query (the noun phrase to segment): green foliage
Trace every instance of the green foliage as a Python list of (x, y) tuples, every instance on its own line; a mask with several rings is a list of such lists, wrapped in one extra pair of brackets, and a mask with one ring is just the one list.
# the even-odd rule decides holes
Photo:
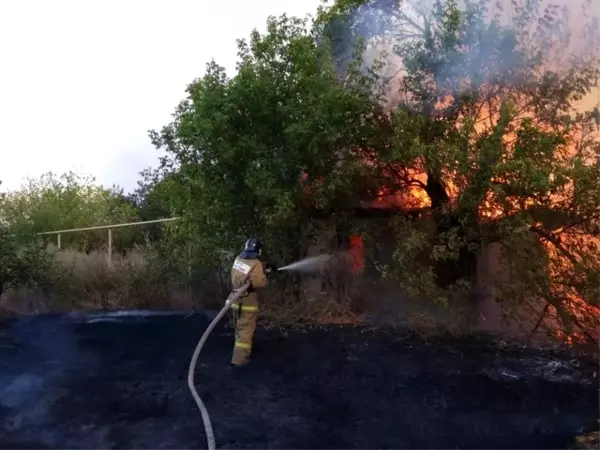
[[(598, 176), (600, 147), (597, 111), (582, 111), (578, 103), (597, 86), (599, 78), (598, 31), (591, 22), (582, 27), (588, 47), (575, 52), (568, 31), (568, 12), (550, 4), (543, 9), (539, 1), (513, 2), (512, 23), (503, 22), (501, 10), (495, 15), (488, 0), (460, 2), (436, 0), (428, 11), (409, 17), (404, 13), (407, 1), (393, 7), (399, 21), (382, 31), (374, 28), (371, 34), (386, 34), (404, 65), (397, 109), (393, 112), (394, 132), (391, 162), (428, 175), (420, 185), (431, 201), (434, 230), (425, 236), (421, 224), (401, 221), (398, 225), (398, 275), (412, 294), (447, 300), (464, 296), (465, 290), (475, 282), (477, 251), (497, 241), (509, 249), (517, 241), (529, 247), (529, 251), (511, 253), (512, 261), (529, 274), (517, 281), (520, 293), (548, 300), (568, 326), (581, 321), (568, 306), (573, 296), (597, 304), (597, 289), (592, 288), (600, 269), (595, 241), (598, 235), (600, 195)], [(345, 18), (354, 15), (354, 23), (364, 24), (367, 12), (373, 17), (390, 8), (389, 2), (339, 2), (338, 6)], [(551, 248), (534, 262), (543, 264), (538, 268), (525, 269), (539, 244)], [(412, 257), (427, 255), (428, 262), (418, 270)], [(514, 295), (515, 285), (503, 283), (504, 295)], [(408, 39), (403, 31), (409, 22), (417, 32)], [(568, 284), (570, 292), (560, 287), (560, 282)], [(584, 275), (568, 281), (579, 271)]]
[(238, 41), (239, 59), (237, 76), (229, 78), (222, 67), (213, 62), (208, 65), (206, 74), (187, 88), (188, 96), (177, 108), (174, 121), (159, 132), (150, 133), (155, 145), (166, 150), (170, 156), (165, 165), (170, 167), (169, 199), (174, 210), (187, 220), (181, 231), (197, 237), (194, 253), (214, 257), (214, 248), (237, 252), (247, 236), (259, 234), (266, 242), (272, 259), (280, 261), (301, 256), (304, 249), (299, 245), (316, 212), (333, 213), (356, 201), (358, 181), (373, 177), (373, 169), (364, 164), (364, 154), (385, 144), (387, 120), (374, 93), (378, 78), (373, 72), (362, 74), (359, 69), (360, 60), (350, 67), (343, 78), (337, 74), (319, 24), (310, 25), (304, 20), (284, 16), (269, 19), (266, 35), (253, 32), (249, 41)]
[(2, 224), (0, 228), (0, 296), (9, 289), (24, 287), (38, 288), (47, 294), (61, 273), (55, 263), (54, 256), (46, 251), (42, 241), (29, 234), (11, 234), (8, 228)]
[[(18, 287), (39, 287), (44, 290), (48, 289), (53, 281), (52, 276), (56, 274), (51, 255), (41, 249), (41, 241), (30, 234), (22, 233), (16, 233), (8, 227), (6, 216), (0, 213), (0, 299), (6, 290)], [(0, 211), (5, 211), (5, 205), (7, 201), (7, 195), (0, 192)]]
[[(134, 206), (137, 211), (141, 221), (147, 221), (173, 217), (175, 214), (170, 195), (175, 187), (177, 182), (171, 174), (167, 173), (162, 169), (155, 169), (147, 168), (140, 173), (142, 179), (138, 182), (138, 186), (132, 193), (125, 197), (129, 203)], [(161, 239), (165, 238), (163, 223), (144, 225), (145, 234), (149, 242), (158, 243)]]
[[(106, 189), (97, 185), (92, 177), (81, 177), (71, 172), (58, 177), (49, 172), (38, 179), (30, 179), (28, 183), (19, 190), (10, 192), (5, 196), (0, 207), (0, 212), (10, 228), (16, 231), (32, 234), (56, 230), (78, 228), (115, 223), (124, 223), (139, 220), (137, 210), (124, 199), (122, 192), (116, 189)], [(63, 246), (88, 251), (106, 245), (106, 229), (72, 234), (65, 234), (61, 237)], [(124, 229), (114, 233), (114, 244), (116, 249), (130, 247), (138, 230)]]
[(156, 201), (158, 189), (158, 185), (160, 182), (160, 176), (159, 171), (151, 168), (147, 168), (140, 172), (141, 179), (137, 183), (137, 188), (125, 197), (138, 211), (141, 220), (151, 220), (166, 216), (168, 212), (166, 214), (160, 203)]

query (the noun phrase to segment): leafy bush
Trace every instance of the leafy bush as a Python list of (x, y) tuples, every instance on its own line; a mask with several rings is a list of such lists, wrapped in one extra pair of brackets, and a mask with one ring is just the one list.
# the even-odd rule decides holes
[[(63, 273), (53, 254), (47, 251), (43, 242), (38, 238), (29, 234), (13, 234), (6, 226), (0, 226), (0, 310), (24, 311), (23, 305), (18, 305), (14, 307), (7, 306), (7, 297), (12, 291), (25, 289), (38, 292), (43, 298), (48, 299), (61, 290), (63, 277)], [(37, 313), (39, 308), (25, 308)]]

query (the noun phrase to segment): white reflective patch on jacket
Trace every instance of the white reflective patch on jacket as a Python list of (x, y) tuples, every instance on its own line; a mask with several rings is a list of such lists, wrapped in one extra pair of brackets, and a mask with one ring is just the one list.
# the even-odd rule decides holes
[(244, 274), (244, 275), (248, 275), (248, 274), (252, 268), (251, 266), (241, 261), (237, 260), (236, 260), (233, 265), (233, 269)]

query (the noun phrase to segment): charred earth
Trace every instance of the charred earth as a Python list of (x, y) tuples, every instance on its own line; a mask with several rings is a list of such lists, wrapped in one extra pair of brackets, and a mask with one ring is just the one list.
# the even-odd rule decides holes
[[(200, 358), (196, 382), (211, 414), (218, 448), (566, 448), (574, 444), (576, 437), (599, 420), (596, 366), (548, 351), (499, 348), (484, 337), (422, 341), (414, 336), (340, 326), (311, 330), (257, 330), (255, 355), (252, 364), (238, 370), (229, 367), (233, 338), (231, 329), (221, 323), (210, 338)], [(0, 325), (0, 448), (206, 448), (201, 418), (186, 385), (187, 367), (194, 347), (210, 319), (200, 313), (187, 319), (183, 314), (131, 312), (99, 315), (47, 316), (15, 319)]]

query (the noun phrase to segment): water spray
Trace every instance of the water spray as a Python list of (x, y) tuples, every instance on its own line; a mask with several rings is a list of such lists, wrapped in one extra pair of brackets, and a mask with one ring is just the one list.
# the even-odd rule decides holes
[(320, 272), (331, 259), (331, 255), (325, 254), (326, 255), (321, 255), (310, 257), (305, 258), (277, 269), (279, 271), (292, 271), (296, 272), (307, 273)]

